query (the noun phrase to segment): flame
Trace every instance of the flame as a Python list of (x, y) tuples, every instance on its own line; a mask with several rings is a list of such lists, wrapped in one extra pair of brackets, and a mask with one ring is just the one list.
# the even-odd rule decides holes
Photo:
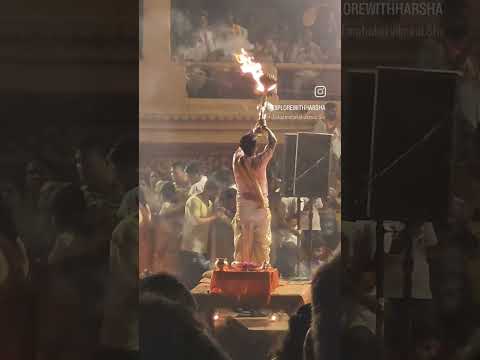
[(250, 73), (255, 81), (257, 86), (256, 87), (257, 91), (264, 93), (265, 88), (260, 79), (264, 73), (261, 64), (257, 62), (254, 62), (253, 56), (251, 56), (242, 48), (240, 54), (234, 54), (236, 60), (240, 65), (242, 73), (247, 74), (245, 73)]

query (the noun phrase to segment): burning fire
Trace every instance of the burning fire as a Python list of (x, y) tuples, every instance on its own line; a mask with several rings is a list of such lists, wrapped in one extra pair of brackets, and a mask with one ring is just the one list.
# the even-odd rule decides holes
[[(240, 54), (235, 54), (236, 61), (240, 64), (241, 70), (244, 74), (250, 73), (255, 81), (257, 86), (256, 87), (257, 91), (262, 92), (260, 93), (265, 93), (265, 86), (262, 82), (261, 79), (264, 74), (261, 64), (257, 62), (254, 62), (253, 56), (251, 56), (242, 48)], [(277, 85), (275, 83), (268, 88), (267, 93), (275, 89)]]

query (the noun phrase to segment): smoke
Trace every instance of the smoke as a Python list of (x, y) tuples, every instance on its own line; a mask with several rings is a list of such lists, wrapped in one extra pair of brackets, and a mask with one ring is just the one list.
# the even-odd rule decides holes
[(211, 28), (212, 31), (215, 35), (215, 45), (217, 50), (223, 51), (224, 56), (233, 60), (233, 55), (241, 52), (239, 51), (243, 48), (248, 51), (253, 49), (253, 44), (250, 43), (248, 39), (248, 30), (237, 25), (238, 32), (234, 32), (232, 25), (225, 23), (216, 25)]
[[(178, 9), (172, 9), (172, 42), (173, 52), (183, 60), (200, 61), (205, 61), (207, 56), (204, 45), (200, 39), (199, 27), (193, 19), (193, 17), (188, 10)], [(212, 43), (210, 47), (210, 51), (215, 53), (214, 59), (223, 61), (228, 60), (233, 60), (233, 54), (239, 53), (241, 48), (248, 50), (253, 49), (253, 45), (248, 41), (248, 30), (238, 25), (232, 25), (224, 21), (208, 26)]]

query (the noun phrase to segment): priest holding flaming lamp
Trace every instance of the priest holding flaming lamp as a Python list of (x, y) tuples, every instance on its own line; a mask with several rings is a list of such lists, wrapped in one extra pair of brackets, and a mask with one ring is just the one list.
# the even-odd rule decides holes
[[(242, 53), (235, 56), (240, 65), (243, 73), (250, 73), (257, 84), (257, 91), (262, 94), (261, 102), (258, 108), (259, 112), (258, 120), (254, 128), (240, 139), (240, 144), (233, 157), (233, 171), (238, 191), (237, 200), (237, 211), (233, 221), (234, 231), (234, 244), (235, 248), (234, 259), (236, 263), (247, 263), (258, 266), (269, 264), (271, 239), (271, 216), (268, 199), (267, 166), (273, 155), (277, 142), (275, 135), (265, 122), (268, 110), (268, 96), (274, 93), (277, 85), (275, 77), (262, 71), (261, 64), (253, 62), (252, 58), (242, 48)], [(263, 151), (257, 153), (257, 137), (260, 133), (267, 136), (268, 142)]]

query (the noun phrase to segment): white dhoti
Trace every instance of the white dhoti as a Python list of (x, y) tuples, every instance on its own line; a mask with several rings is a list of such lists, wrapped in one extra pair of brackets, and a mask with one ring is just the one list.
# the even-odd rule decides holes
[(270, 246), (272, 241), (271, 230), (271, 215), (269, 207), (259, 207), (258, 202), (239, 198), (237, 200), (237, 211), (233, 220), (234, 236), (234, 245), (235, 249), (234, 256), (235, 261), (255, 263), (261, 265), (264, 261), (269, 262), (270, 258)]

